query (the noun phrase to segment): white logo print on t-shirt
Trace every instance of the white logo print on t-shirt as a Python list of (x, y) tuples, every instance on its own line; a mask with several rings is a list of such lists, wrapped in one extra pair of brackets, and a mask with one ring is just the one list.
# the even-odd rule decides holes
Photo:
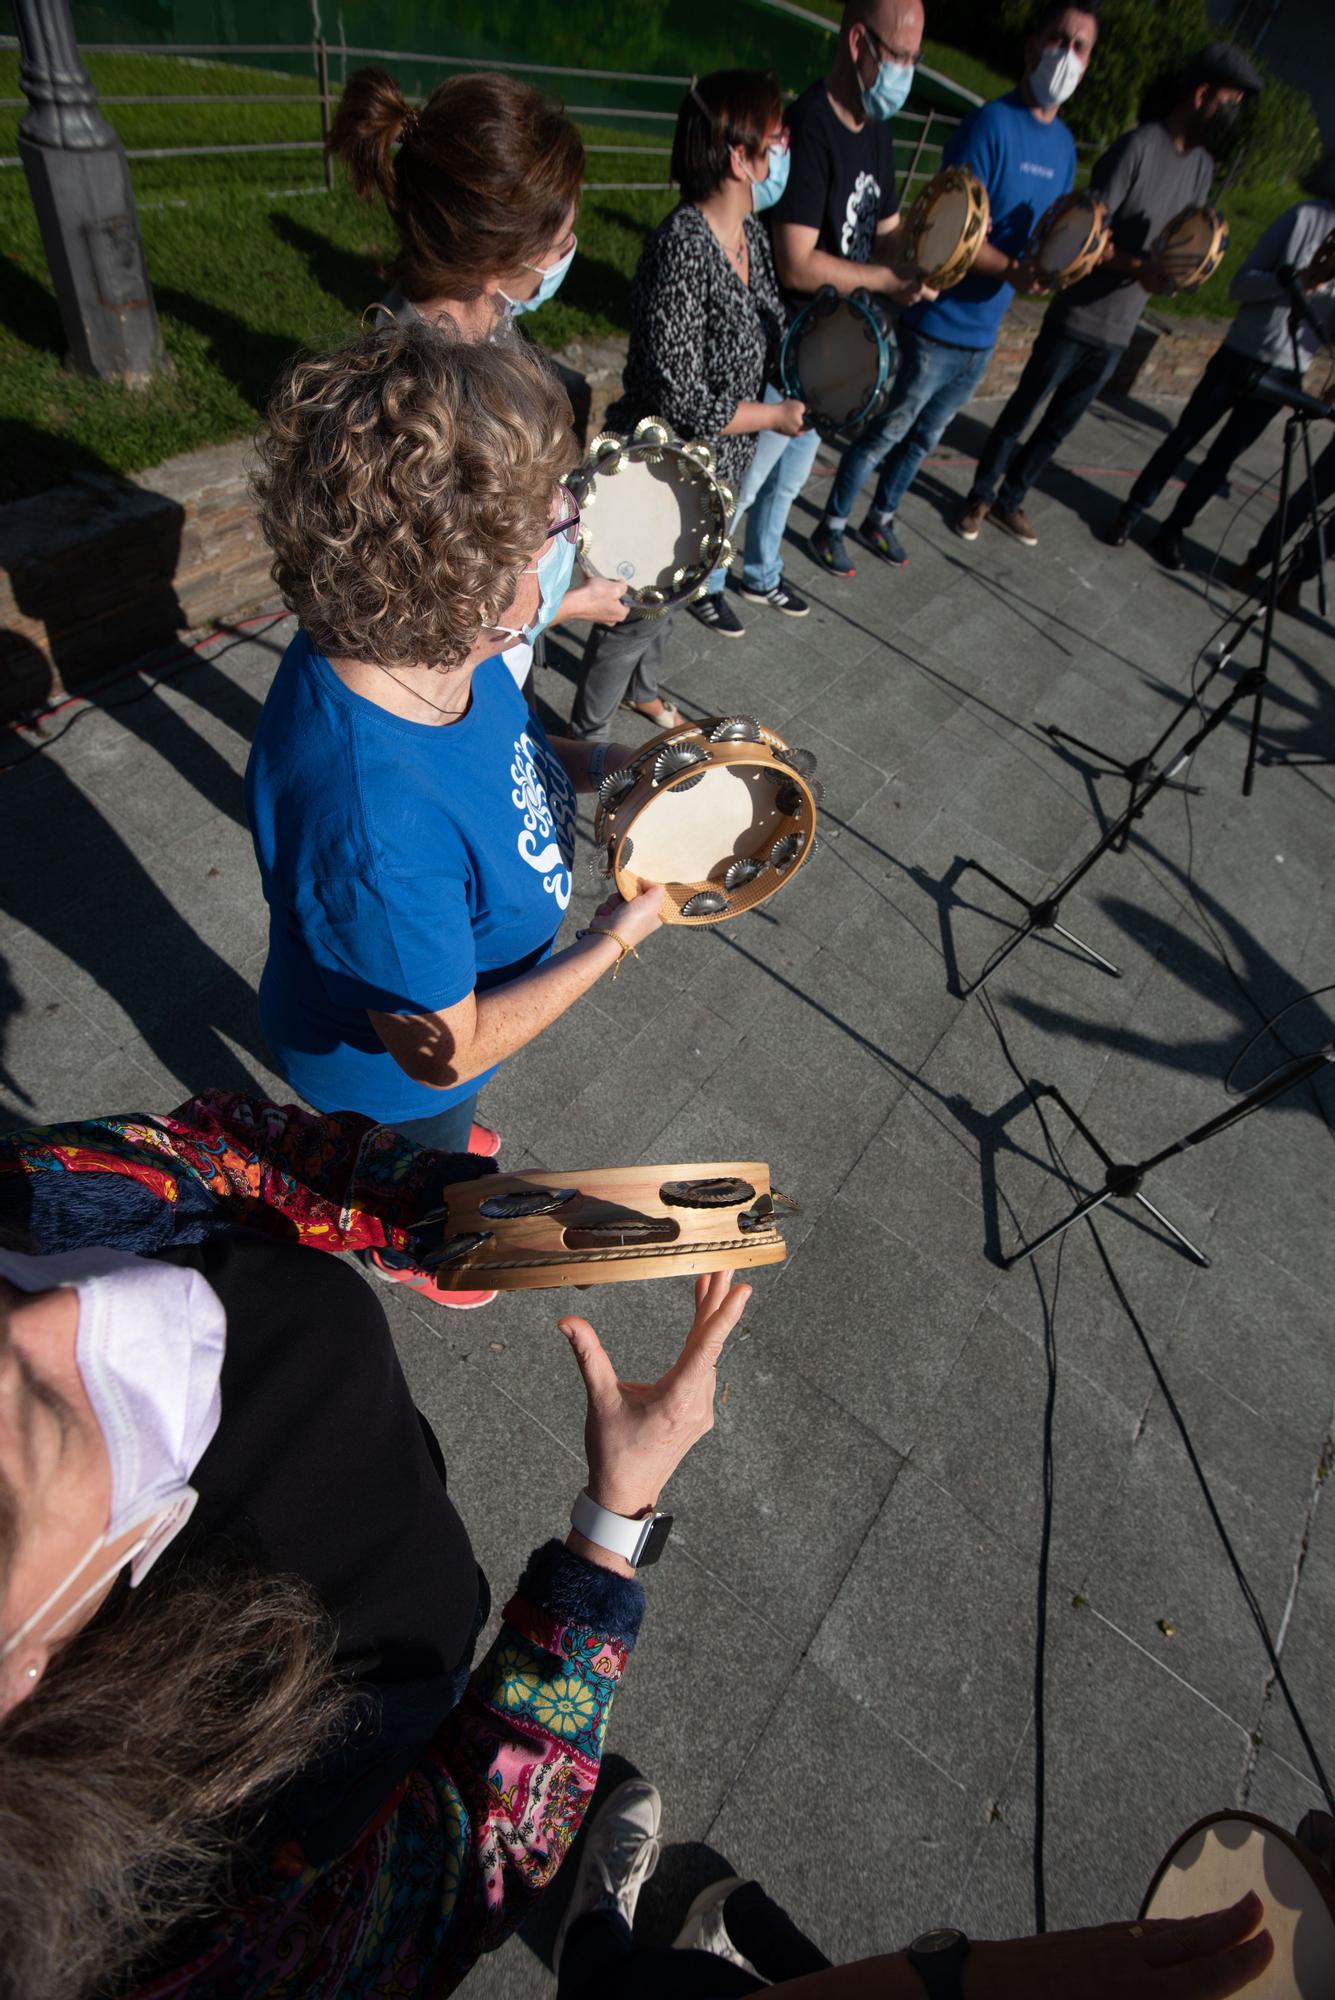
[(514, 785), (512, 800), (524, 820), (516, 842), (521, 859), (543, 876), (543, 886), (555, 898), (558, 908), (564, 913), (571, 899), (574, 844), (575, 801), (573, 791), (559, 766), (548, 765), (553, 799), (535, 764), (537, 747), (526, 732), (516, 740), (511, 775)]
[(876, 213), (881, 192), (878, 179), (872, 174), (862, 170), (857, 176), (853, 189), (848, 198), (840, 242), (840, 255), (857, 262), (867, 261), (873, 243)]

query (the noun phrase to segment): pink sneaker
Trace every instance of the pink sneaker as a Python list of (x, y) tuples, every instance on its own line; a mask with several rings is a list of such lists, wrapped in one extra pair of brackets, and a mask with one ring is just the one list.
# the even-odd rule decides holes
[(470, 1310), (486, 1306), (499, 1295), (496, 1290), (451, 1291), (441, 1288), (430, 1274), (412, 1267), (397, 1269), (385, 1264), (377, 1250), (372, 1249), (365, 1253), (367, 1266), (375, 1276), (385, 1282), (405, 1284), (432, 1302), (455, 1310)]
[(500, 1136), (496, 1131), (473, 1122), (470, 1127), (467, 1151), (484, 1159), (498, 1156), (501, 1144)]

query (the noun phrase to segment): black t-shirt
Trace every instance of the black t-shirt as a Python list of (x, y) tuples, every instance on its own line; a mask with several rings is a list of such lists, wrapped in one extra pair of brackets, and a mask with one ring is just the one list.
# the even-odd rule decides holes
[(488, 1597), (463, 1524), (447, 1494), (444, 1463), (436, 1439), (413, 1405), (379, 1300), (355, 1269), (329, 1253), (239, 1238), (162, 1252), (163, 1259), (199, 1270), (222, 1301), (227, 1320), (220, 1426), (191, 1479), (201, 1498), (170, 1558), (225, 1551), (270, 1572), (297, 1574), (312, 1585), (336, 1622), (338, 1669), (373, 1695), (353, 1738), (286, 1789), (275, 1805), (314, 1862), (344, 1852), (462, 1695)]
[(858, 263), (870, 262), (878, 223), (898, 214), (899, 204), (889, 121), (867, 121), (859, 132), (850, 131), (837, 116), (822, 79), (808, 87), (790, 107), (787, 118), (791, 138), (789, 179), (783, 196), (772, 212), (773, 221), (816, 228), (818, 250)]

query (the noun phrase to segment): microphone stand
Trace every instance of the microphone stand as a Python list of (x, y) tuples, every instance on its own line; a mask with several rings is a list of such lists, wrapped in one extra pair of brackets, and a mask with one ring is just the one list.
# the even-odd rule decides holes
[(1158, 1221), (1202, 1268), (1210, 1268), (1210, 1259), (1186, 1238), (1141, 1191), (1146, 1177), (1159, 1165), (1225, 1131), (1288, 1090), (1316, 1075), (1326, 1064), (1335, 1062), (1335, 1043), (1328, 1043), (1320, 1050), (1285, 1064), (1231, 1107), (1135, 1165), (1117, 1163), (1055, 1086), (1034, 1086), (1058, 1103), (1105, 1167), (1103, 1188), (1082, 1198), (1070, 1214), (998, 1261), (1008, 1271), (1109, 1201), (1132, 1198)]
[[(996, 951), (979, 978), (958, 996), (965, 999), (982, 989), (1024, 939), (1038, 931), (1053, 930), (1115, 978), (1121, 976), (1118, 968), (1059, 922), (1063, 902), (1107, 851), (1123, 851), (1135, 822), (1155, 798), (1188, 765), (1207, 738), (1224, 723), (1241, 702), (1264, 691), (1264, 667), (1245, 671), (1192, 737), (1181, 745), (1169, 765), (1154, 772), (1141, 789), (1135, 789), (1123, 813), (1106, 828), (1096, 843), (1047, 897), (1033, 902), (974, 859), (965, 864), (1023, 908), (1024, 920), (1013, 928), (1014, 934)], [(1210, 679), (1221, 670), (1223, 658), (1212, 667)]]

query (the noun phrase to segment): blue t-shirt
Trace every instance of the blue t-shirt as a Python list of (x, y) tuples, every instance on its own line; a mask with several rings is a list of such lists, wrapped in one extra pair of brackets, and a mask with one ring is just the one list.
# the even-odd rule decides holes
[(576, 808), (571, 784), (503, 661), (487, 661), (473, 675), (469, 710), (453, 725), (427, 726), (396, 717), (346, 688), (301, 632), (287, 650), (264, 705), (246, 772), (247, 811), (270, 913), (269, 953), (260, 988), (260, 1017), (277, 1066), (287, 1081), (321, 1111), (351, 1109), (390, 1124), (432, 1115), (479, 1089), (485, 1075), (441, 1091), (412, 1080), (383, 1047), (366, 1012), (435, 1012), (520, 975), (545, 958), (570, 900)]
[[(1024, 251), (1037, 221), (1051, 202), (1073, 188), (1076, 163), (1075, 143), (1069, 129), (1058, 117), (1047, 123), (1036, 117), (1018, 90), (977, 108), (956, 130), (943, 150), (943, 164), (966, 164), (988, 190), (991, 214), (988, 242), (1012, 259)], [(903, 316), (906, 323), (930, 338), (969, 348), (991, 348), (1015, 289), (1002, 279), (971, 275), (933, 301), (909, 309)]]

